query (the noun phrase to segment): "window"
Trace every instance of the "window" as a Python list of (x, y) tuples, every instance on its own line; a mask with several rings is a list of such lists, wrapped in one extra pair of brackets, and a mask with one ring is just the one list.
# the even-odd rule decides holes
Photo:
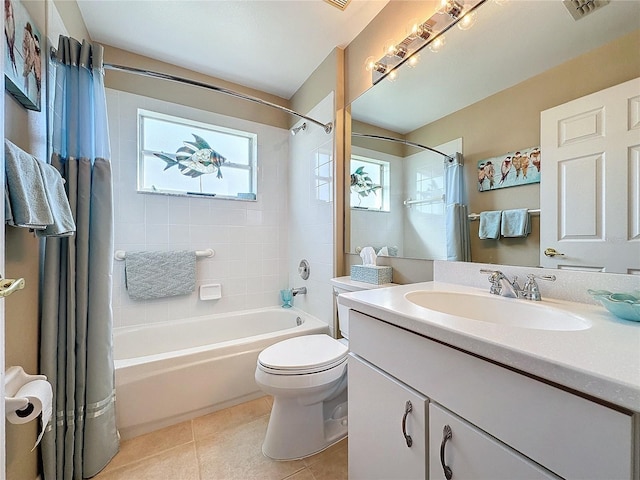
[(389, 176), (390, 166), (389, 162), (367, 158), (362, 156), (352, 155), (350, 164), (351, 178), (351, 197), (350, 202), (351, 208), (384, 211), (389, 211)]
[(255, 200), (257, 195), (256, 176), (256, 158), (257, 134), (211, 125), (163, 114), (138, 109), (138, 191), (166, 194), (187, 195), (201, 195), (229, 199)]

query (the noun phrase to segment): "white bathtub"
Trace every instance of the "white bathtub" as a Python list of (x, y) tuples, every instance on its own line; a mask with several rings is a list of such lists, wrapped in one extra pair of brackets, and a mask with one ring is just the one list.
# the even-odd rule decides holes
[(262, 309), (208, 316), (141, 326), (114, 329), (114, 343), (117, 423), (123, 439), (129, 438), (249, 400), (263, 396), (254, 379), (257, 356), (264, 348), (286, 338), (303, 335), (329, 332), (327, 324), (299, 310), (274, 307)]

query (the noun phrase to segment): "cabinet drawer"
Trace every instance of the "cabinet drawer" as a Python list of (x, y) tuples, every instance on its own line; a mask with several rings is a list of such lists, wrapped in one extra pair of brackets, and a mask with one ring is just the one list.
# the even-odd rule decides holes
[[(427, 398), (371, 365), (351, 355), (349, 359), (348, 387), (349, 403), (349, 480), (414, 480), (427, 478)], [(410, 447), (405, 438), (404, 433), (410, 436)], [(407, 413), (407, 401), (411, 402), (411, 410)]]
[[(537, 480), (541, 479), (560, 480), (557, 476), (547, 471), (500, 442), (494, 439), (438, 405), (431, 403), (429, 409), (430, 432), (429, 437), (429, 462), (430, 480), (447, 480), (444, 471), (445, 466), (451, 470), (452, 478), (459, 480), (477, 480), (481, 479), (502, 480)], [(449, 427), (450, 438), (444, 438), (444, 426)]]
[(351, 351), (414, 388), (426, 396), (560, 476), (570, 479), (632, 479), (633, 459), (633, 420), (631, 416), (593, 402), (579, 396), (383, 322), (355, 311), (350, 311), (350, 347)]

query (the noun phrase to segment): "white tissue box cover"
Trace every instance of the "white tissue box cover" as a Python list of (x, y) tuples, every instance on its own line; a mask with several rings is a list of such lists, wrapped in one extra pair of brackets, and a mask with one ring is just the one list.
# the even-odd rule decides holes
[(350, 275), (352, 280), (379, 285), (392, 282), (392, 266), (354, 265), (353, 265), (351, 268)]

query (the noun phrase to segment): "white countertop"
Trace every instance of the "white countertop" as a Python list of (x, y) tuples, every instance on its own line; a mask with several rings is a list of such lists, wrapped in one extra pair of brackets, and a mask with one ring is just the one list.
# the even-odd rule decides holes
[[(589, 329), (573, 331), (552, 331), (508, 326), (457, 317), (418, 306), (405, 299), (405, 293), (420, 290), (445, 291), (489, 295), (487, 290), (439, 282), (426, 282), (343, 294), (338, 297), (338, 303), (400, 327), (571, 389), (636, 412), (640, 413), (640, 322), (623, 321), (609, 313), (604, 307), (544, 298), (540, 303), (573, 313), (586, 319), (591, 325)], [(514, 302), (526, 302), (526, 300), (508, 299)]]

